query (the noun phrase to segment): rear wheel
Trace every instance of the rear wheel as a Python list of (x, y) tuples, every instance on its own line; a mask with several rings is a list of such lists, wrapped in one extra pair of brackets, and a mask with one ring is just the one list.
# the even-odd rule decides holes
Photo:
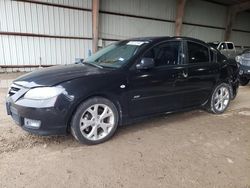
[(81, 143), (92, 145), (97, 144), (104, 142), (113, 136), (116, 130), (118, 123), (118, 112), (114, 104), (110, 101), (104, 98), (99, 97), (95, 97), (88, 100), (82, 103), (78, 108), (72, 119), (71, 128), (72, 135)]
[(247, 85), (249, 83), (249, 79), (245, 78), (246, 77), (241, 77), (240, 80), (240, 84), (243, 86)]
[(231, 98), (230, 86), (228, 85), (229, 84), (223, 83), (219, 85), (218, 85), (213, 92), (212, 97), (211, 95), (209, 110), (210, 111), (215, 114), (222, 114), (228, 108)]

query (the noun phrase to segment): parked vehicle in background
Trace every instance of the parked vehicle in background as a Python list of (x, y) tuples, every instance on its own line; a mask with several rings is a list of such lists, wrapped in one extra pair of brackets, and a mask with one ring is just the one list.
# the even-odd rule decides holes
[(215, 114), (222, 114), (227, 108), (231, 100), (236, 96), (238, 88), (238, 67), (236, 62), (229, 60), (217, 50), (200, 40), (182, 37), (152, 37), (148, 38), (139, 38), (121, 41), (106, 47), (89, 57), (79, 64), (57, 66), (29, 73), (15, 80), (9, 90), (6, 104), (8, 114), (12, 116), (15, 122), (28, 132), (42, 135), (63, 134), (70, 132), (79, 142), (89, 144), (96, 144), (106, 141), (115, 133), (117, 126), (133, 122), (139, 119), (162, 113), (180, 111), (185, 109), (204, 108)]
[(248, 50), (244, 50), (241, 54), (236, 57), (236, 60), (240, 65), (239, 75), (240, 83), (243, 87), (244, 86), (248, 84), (250, 80), (250, 49), (246, 49)]
[(208, 44), (213, 47), (220, 51), (220, 52), (228, 58), (230, 59), (234, 59), (237, 55), (238, 53), (239, 55), (240, 51), (236, 50), (235, 46), (233, 42), (209, 42)]

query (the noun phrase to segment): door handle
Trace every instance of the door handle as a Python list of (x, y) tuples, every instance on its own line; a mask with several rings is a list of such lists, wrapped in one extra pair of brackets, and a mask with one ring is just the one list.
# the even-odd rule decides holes
[(186, 78), (188, 77), (188, 73), (187, 73), (184, 71), (178, 73), (178, 77), (179, 79)]
[(187, 73), (183, 71), (182, 74), (183, 77), (186, 78), (188, 77), (188, 73)]

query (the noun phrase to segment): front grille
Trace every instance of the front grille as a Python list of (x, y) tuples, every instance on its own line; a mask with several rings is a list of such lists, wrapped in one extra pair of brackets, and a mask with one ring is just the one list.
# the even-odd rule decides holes
[(245, 53), (247, 54), (244, 54), (240, 57), (242, 57), (242, 65), (249, 66), (250, 66), (250, 53)]
[(8, 93), (9, 95), (10, 96), (11, 96), (17, 93), (21, 88), (20, 87), (13, 84), (12, 86), (11, 84), (11, 86)]
[(250, 59), (243, 59), (242, 62), (243, 65), (250, 66)]

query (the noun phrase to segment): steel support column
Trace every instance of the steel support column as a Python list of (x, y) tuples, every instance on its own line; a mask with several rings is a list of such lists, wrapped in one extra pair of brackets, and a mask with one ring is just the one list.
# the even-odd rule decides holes
[(94, 53), (98, 50), (98, 46), (99, 32), (99, 2), (100, 4), (99, 0), (92, 0), (92, 36), (93, 40), (92, 45), (92, 52)]
[(175, 22), (175, 36), (180, 36), (182, 31), (182, 27), (184, 12), (185, 10), (186, 0), (178, 0), (177, 6), (177, 10)]

